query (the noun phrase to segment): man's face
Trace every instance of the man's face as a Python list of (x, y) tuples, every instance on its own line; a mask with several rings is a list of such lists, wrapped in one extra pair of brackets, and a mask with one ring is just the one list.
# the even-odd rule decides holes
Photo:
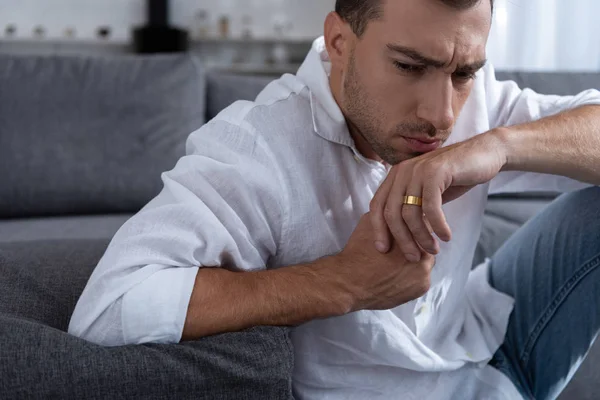
[(396, 164), (440, 147), (448, 138), (458, 116), (468, 97), (473, 86), (475, 72), (485, 64), (485, 48), (491, 24), (491, 6), (488, 0), (483, 0), (472, 9), (460, 11), (453, 9), (436, 0), (382, 0), (382, 19), (370, 21), (363, 35), (359, 38), (353, 35), (348, 28), (346, 32), (350, 36), (337, 62), (331, 59), (341, 76), (337, 99), (354, 136), (388, 164)]

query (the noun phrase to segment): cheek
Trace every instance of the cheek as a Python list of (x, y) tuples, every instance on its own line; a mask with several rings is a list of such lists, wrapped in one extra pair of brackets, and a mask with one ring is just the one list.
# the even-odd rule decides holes
[(453, 110), (455, 115), (459, 115), (467, 100), (470, 94), (473, 87), (473, 82), (469, 86), (455, 92), (453, 104)]
[(380, 112), (385, 114), (389, 120), (385, 123), (395, 126), (400, 122), (404, 121), (412, 115), (416, 114), (416, 104), (418, 103), (415, 89), (402, 77), (396, 75), (381, 82), (379, 89), (379, 102)]
[(361, 104), (364, 112), (377, 121), (377, 125), (383, 130), (388, 131), (394, 131), (396, 126), (400, 123), (410, 119), (411, 113), (415, 108), (417, 101), (415, 93), (418, 93), (415, 87), (414, 83), (399, 75), (391, 62), (371, 62), (369, 65), (370, 69), (365, 69), (366, 65), (357, 65), (356, 73), (361, 86), (360, 95), (366, 97), (358, 100), (358, 104)]

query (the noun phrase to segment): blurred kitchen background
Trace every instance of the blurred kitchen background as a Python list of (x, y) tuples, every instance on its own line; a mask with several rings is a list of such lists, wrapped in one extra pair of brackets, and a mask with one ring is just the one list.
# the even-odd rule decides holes
[[(324, 16), (333, 9), (335, 0), (170, 0), (164, 16), (178, 39), (183, 32), (188, 38), (183, 49), (198, 53), (205, 64), (211, 68), (268, 75), (295, 71), (303, 59), (314, 38), (321, 35)], [(498, 70), (541, 71), (598, 71), (600, 67), (600, 24), (598, 18), (600, 7), (599, 0), (496, 0), (495, 22), (489, 43), (488, 56)], [(134, 42), (134, 31), (150, 23), (148, 4), (162, 2), (150, 0), (0, 0), (0, 52), (77, 52), (127, 52), (142, 51), (139, 44)], [(145, 46), (157, 36), (147, 35), (144, 40)], [(153, 24), (160, 25), (160, 17), (155, 14)]]

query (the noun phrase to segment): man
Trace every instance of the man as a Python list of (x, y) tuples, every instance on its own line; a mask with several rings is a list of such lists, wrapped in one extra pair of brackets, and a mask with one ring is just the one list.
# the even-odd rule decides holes
[(563, 197), (540, 217), (524, 227), (492, 260), (472, 272), (470, 268), (488, 193), (504, 191), (541, 190), (571, 191), (600, 183), (600, 93), (591, 90), (574, 97), (541, 96), (510, 83), (498, 83), (484, 56), (493, 13), (490, 0), (337, 0), (336, 11), (327, 16), (324, 39), (318, 39), (296, 76), (287, 75), (269, 85), (254, 102), (237, 102), (188, 138), (186, 154), (173, 170), (163, 175), (164, 190), (117, 233), (80, 299), (69, 327), (73, 334), (107, 346), (149, 342), (175, 343), (262, 325), (297, 326), (292, 333), (295, 354), (294, 391), (299, 399), (476, 399), (553, 398), (562, 390), (600, 329), (600, 253), (598, 188), (591, 188)]

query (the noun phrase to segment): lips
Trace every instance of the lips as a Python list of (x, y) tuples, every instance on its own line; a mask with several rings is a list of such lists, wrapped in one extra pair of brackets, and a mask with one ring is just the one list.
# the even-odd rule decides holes
[(404, 137), (403, 138), (406, 143), (408, 148), (414, 152), (421, 153), (425, 153), (433, 151), (439, 148), (442, 144), (441, 140), (437, 140), (429, 138), (425, 139), (426, 138), (419, 139)]

